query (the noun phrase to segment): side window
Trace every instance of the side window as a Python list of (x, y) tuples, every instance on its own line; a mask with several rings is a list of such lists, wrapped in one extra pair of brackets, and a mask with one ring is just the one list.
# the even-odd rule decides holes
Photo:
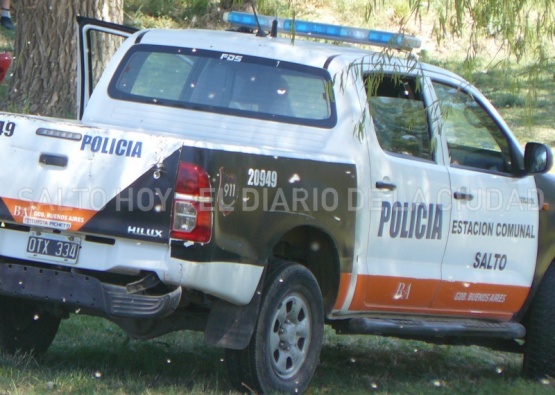
[(426, 160), (433, 160), (433, 153), (428, 122), (425, 105), (422, 98), (420, 86), (414, 78), (400, 78), (396, 76), (370, 75), (365, 78), (371, 113), (376, 133), (382, 149), (388, 152)]
[(489, 171), (511, 173), (512, 166), (510, 146), (504, 134), (492, 117), (476, 100), (473, 96), (459, 88), (440, 83), (434, 81), (433, 85), (438, 98), (443, 120), (442, 133), (447, 142), (451, 166), (458, 166), (467, 167)]

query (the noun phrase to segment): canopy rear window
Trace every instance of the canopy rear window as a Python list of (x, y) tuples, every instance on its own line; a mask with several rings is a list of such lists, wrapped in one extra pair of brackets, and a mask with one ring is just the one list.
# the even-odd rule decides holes
[(181, 48), (146, 45), (136, 45), (126, 55), (109, 85), (109, 94), (112, 98), (158, 105), (182, 108), (327, 128), (335, 127), (336, 117), (335, 106), (333, 102), (330, 77), (326, 70), (269, 59), (188, 48)]

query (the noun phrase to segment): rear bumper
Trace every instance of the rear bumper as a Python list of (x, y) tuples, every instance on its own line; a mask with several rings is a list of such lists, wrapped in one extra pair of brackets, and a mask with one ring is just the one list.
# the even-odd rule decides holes
[(82, 309), (100, 315), (111, 317), (158, 318), (167, 316), (174, 312), (178, 305), (181, 298), (181, 286), (167, 294), (155, 296), (129, 293), (126, 287), (103, 283), (96, 278), (85, 275), (51, 269), (47, 269), (18, 264), (5, 263), (0, 265), (0, 294), (8, 296), (17, 297), (46, 302), (54, 303), (76, 309)]
[[(251, 301), (262, 275), (263, 267), (236, 262), (216, 261), (197, 262), (171, 257), (170, 246), (159, 243), (138, 242), (130, 239), (112, 239), (113, 243), (105, 243), (89, 240), (82, 234), (74, 234), (81, 237), (81, 242), (78, 263), (65, 265), (72, 269), (137, 276), (142, 272), (155, 273), (162, 282), (169, 286), (182, 287), (202, 291), (237, 305), (246, 305)], [(0, 255), (5, 256), (7, 261), (11, 259), (22, 261), (30, 260), (26, 250), (30, 232), (24, 227), (17, 230), (4, 227), (0, 227)], [(33, 258), (38, 263), (54, 267), (52, 263)], [(69, 277), (68, 282), (74, 281)]]

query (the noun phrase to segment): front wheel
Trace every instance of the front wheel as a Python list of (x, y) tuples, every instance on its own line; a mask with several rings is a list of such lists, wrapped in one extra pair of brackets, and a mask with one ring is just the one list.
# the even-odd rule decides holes
[(0, 350), (11, 355), (20, 352), (36, 355), (44, 354), (52, 342), (57, 332), (61, 319), (39, 308), (39, 306), (29, 301), (1, 296), (0, 301)]
[(534, 298), (530, 311), (527, 327), (525, 350), (523, 362), (523, 374), (530, 378), (555, 377), (555, 335), (554, 331), (555, 325), (555, 264), (552, 264), (546, 272)]
[(226, 362), (231, 382), (239, 390), (243, 391), (247, 390), (265, 393), (302, 393), (307, 387), (317, 366), (323, 339), (323, 303), (320, 288), (312, 273), (300, 264), (278, 262), (269, 270), (265, 283), (264, 292), (255, 331), (247, 348), (243, 350), (226, 350)]

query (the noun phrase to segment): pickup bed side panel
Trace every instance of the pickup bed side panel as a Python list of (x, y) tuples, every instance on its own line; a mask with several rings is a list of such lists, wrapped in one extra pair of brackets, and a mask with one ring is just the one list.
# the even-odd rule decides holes
[(179, 157), (179, 151), (176, 151), (162, 162), (154, 166), (133, 182), (112, 199), (79, 230), (83, 232), (108, 236), (130, 238), (161, 243), (168, 243), (172, 209), (174, 197), (174, 188)]
[(214, 231), (212, 241), (205, 245), (186, 246), (182, 243), (172, 242), (172, 258), (194, 261), (221, 261), (240, 262), (257, 265), (264, 265), (274, 246), (286, 232), (300, 226), (312, 226), (327, 233), (336, 244), (341, 259), (352, 261), (356, 211), (356, 169), (354, 164), (299, 159), (234, 152), (183, 147), (180, 160), (200, 165), (209, 174), (214, 200)]

